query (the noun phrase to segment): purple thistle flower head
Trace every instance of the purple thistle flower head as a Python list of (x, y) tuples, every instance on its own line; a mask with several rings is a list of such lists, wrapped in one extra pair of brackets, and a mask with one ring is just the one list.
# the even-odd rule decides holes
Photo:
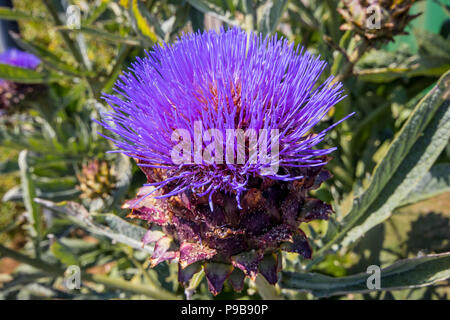
[(139, 58), (115, 85), (116, 95), (104, 95), (114, 111), (105, 114), (100, 124), (113, 133), (111, 139), (122, 153), (136, 159), (148, 180), (135, 199), (126, 202), (124, 208), (133, 209), (130, 216), (148, 221), (151, 227), (143, 239), (143, 244), (155, 243), (151, 261), (153, 266), (163, 261), (179, 260), (179, 282), (187, 285), (194, 275), (203, 268), (211, 292), (218, 295), (226, 279), (235, 291), (243, 290), (245, 277), (254, 279), (259, 272), (270, 284), (276, 284), (281, 267), (280, 250), (301, 254), (304, 258), (311, 258), (312, 251), (306, 236), (299, 228), (300, 224), (317, 219), (327, 219), (332, 211), (330, 204), (309, 197), (309, 191), (317, 188), (331, 176), (323, 167), (329, 159), (327, 155), (334, 150), (316, 148), (327, 132), (339, 122), (318, 133), (313, 132), (314, 127), (343, 96), (341, 83), (334, 83), (332, 76), (319, 84), (319, 78), (325, 67), (325, 62), (282, 39), (250, 34), (236, 28), (228, 31), (197, 33), (182, 36), (175, 44), (156, 46), (144, 59)]
[(33, 54), (16, 49), (12, 48), (14, 49), (9, 49), (0, 54), (0, 64), (5, 64), (13, 66), (25, 68), (30, 69), (34, 69), (40, 64), (41, 60)]
[[(264, 38), (260, 35), (235, 29), (184, 35), (176, 43), (157, 46), (143, 58), (139, 58), (116, 84), (115, 90), (118, 95), (105, 95), (105, 99), (114, 110), (104, 115), (102, 125), (117, 136), (110, 138), (123, 153), (136, 159), (144, 172), (159, 168), (165, 171), (164, 179), (149, 179), (154, 192), (162, 188), (168, 191), (158, 197), (168, 197), (187, 191), (209, 196), (211, 210), (213, 194), (218, 191), (234, 194), (240, 207), (240, 197), (252, 178), (262, 176), (271, 179), (285, 181), (301, 179), (305, 176), (295, 174), (295, 168), (323, 166), (327, 161), (325, 156), (336, 149), (316, 149), (317, 145), (324, 139), (325, 134), (340, 122), (318, 133), (311, 133), (314, 127), (336, 103), (343, 99), (341, 83), (333, 83), (333, 76), (321, 83), (317, 83), (326, 65), (324, 61), (276, 36)], [(253, 130), (257, 133), (264, 129), (268, 134), (258, 137), (259, 147), (266, 139), (268, 153), (275, 149), (271, 137), (278, 142), (278, 152), (263, 161), (259, 154), (254, 157), (250, 156), (251, 142), (245, 144), (244, 161), (237, 161), (239, 150), (236, 136), (227, 136), (227, 130)], [(204, 133), (213, 128), (222, 139), (210, 155), (217, 155), (221, 145), (224, 153), (228, 152), (231, 138), (231, 162), (210, 162), (195, 157), (217, 139), (217, 135), (206, 143)], [(183, 130), (192, 140), (187, 151), (189, 161), (174, 164), (173, 149), (181, 141), (173, 135), (175, 130)], [(275, 165), (277, 170), (265, 170), (270, 165)]]

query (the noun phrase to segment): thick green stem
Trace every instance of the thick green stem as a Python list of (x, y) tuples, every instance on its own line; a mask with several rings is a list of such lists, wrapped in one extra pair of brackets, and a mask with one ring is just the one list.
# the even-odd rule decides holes
[(341, 82), (351, 75), (353, 74), (353, 69), (355, 64), (358, 62), (369, 47), (369, 43), (364, 39), (362, 39), (360, 43), (349, 57), (349, 58), (342, 67), (340, 72), (336, 77), (333, 82)]

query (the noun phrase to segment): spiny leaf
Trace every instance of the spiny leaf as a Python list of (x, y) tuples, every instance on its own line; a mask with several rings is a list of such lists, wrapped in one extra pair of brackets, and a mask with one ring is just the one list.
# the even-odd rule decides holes
[(30, 169), (28, 163), (28, 150), (24, 150), (20, 152), (18, 162), (20, 170), (21, 184), (23, 200), (28, 214), (28, 218), (31, 226), (32, 236), (40, 240), (41, 232), (41, 218), (39, 208), (34, 199), (36, 195), (36, 189), (31, 177)]
[[(439, 106), (437, 112), (433, 113), (434, 117), (421, 133), (412, 128), (407, 126), (420, 125), (421, 119), (417, 118), (421, 105), (415, 111), (410, 119), (406, 124), (399, 136), (394, 140), (382, 162), (377, 166), (372, 183), (385, 183), (384, 187), (375, 194), (376, 198), (364, 213), (359, 215), (358, 221), (343, 240), (342, 245), (346, 246), (360, 237), (368, 230), (387, 219), (393, 211), (407, 196), (426, 174), (447, 144), (450, 138), (450, 72), (444, 80), (441, 94), (436, 101), (424, 99), (422, 109), (426, 109), (427, 104)], [(402, 152), (409, 142), (405, 140), (416, 140), (409, 151)], [(344, 223), (351, 220), (350, 212), (348, 220), (344, 218)]]
[[(450, 278), (450, 253), (443, 254), (432, 255), (410, 259), (401, 260), (386, 268), (380, 270), (380, 287), (379, 291), (390, 290), (395, 290), (421, 287), (433, 284), (433, 283)], [(301, 273), (283, 272), (280, 284), (283, 289), (292, 289), (306, 292), (310, 292), (317, 297), (326, 297), (361, 292), (368, 292), (372, 291), (367, 287), (368, 279), (373, 273), (361, 273), (344, 277), (335, 278), (315, 273)]]
[[(146, 231), (144, 228), (132, 224), (115, 215), (111, 214), (91, 215), (84, 207), (77, 203), (73, 202), (69, 202), (55, 203), (44, 199), (36, 198), (35, 201), (47, 208), (62, 215), (67, 218), (75, 224), (94, 234), (107, 237), (113, 240), (127, 245), (131, 247), (151, 254), (153, 250), (151, 246), (143, 245), (142, 239)], [(99, 221), (106, 222), (107, 226), (99, 223)], [(95, 216), (95, 220), (91, 218)]]

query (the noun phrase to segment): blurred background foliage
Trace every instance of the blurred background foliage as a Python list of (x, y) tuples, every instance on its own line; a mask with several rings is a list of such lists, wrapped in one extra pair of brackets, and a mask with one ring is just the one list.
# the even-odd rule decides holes
[[(39, 56), (43, 63), (35, 71), (0, 64), (0, 78), (32, 86), (35, 92), (21, 106), (0, 115), (0, 252), (0, 297), (7, 299), (57, 298), (82, 299), (132, 298), (139, 299), (182, 299), (191, 294), (193, 299), (310, 299), (327, 297), (333, 299), (448, 299), (450, 268), (450, 210), (450, 154), (448, 118), (450, 76), (444, 75), (450, 68), (450, 2), (442, 0), (414, 1), (396, 1), (385, 14), (386, 19), (395, 19), (395, 6), (413, 2), (411, 14), (422, 13), (406, 25), (409, 35), (397, 34), (386, 26), (384, 38), (369, 39), (356, 28), (357, 20), (349, 21), (341, 14), (346, 8), (344, 1), (280, 0), (145, 0), (38, 1), (14, 0), (12, 8), (0, 7), (0, 19), (18, 22), (18, 32), (9, 34), (18, 47)], [(148, 258), (152, 248), (140, 246), (145, 226), (126, 218), (129, 212), (120, 208), (125, 199), (132, 199), (146, 178), (127, 157), (106, 153), (112, 146), (96, 133), (101, 130), (92, 120), (109, 107), (100, 99), (102, 92), (110, 92), (117, 77), (134, 59), (162, 41), (173, 42), (184, 32), (214, 29), (239, 26), (247, 30), (280, 35), (322, 57), (329, 63), (324, 77), (334, 73), (344, 83), (347, 97), (330, 112), (321, 125), (328, 126), (354, 110), (357, 114), (329, 133), (326, 144), (339, 147), (328, 167), (335, 177), (315, 192), (315, 196), (332, 204), (336, 213), (331, 220), (305, 224), (304, 230), (313, 241), (315, 252), (312, 261), (302, 261), (298, 256), (287, 254), (283, 259), (285, 272), (279, 285), (270, 288), (262, 278), (248, 282), (240, 294), (227, 287), (218, 297), (211, 297), (201, 272), (186, 289), (178, 285), (176, 264), (163, 263), (150, 270)], [(383, 290), (367, 293), (361, 281), (354, 280), (373, 264), (385, 267), (394, 264), (393, 270), (410, 279), (403, 282), (382, 278)], [(67, 290), (62, 283), (64, 271), (71, 265), (81, 266), (83, 283), (81, 290)], [(81, 28), (68, 27), (66, 11), (69, 4), (80, 8)], [(314, 274), (310, 282), (301, 276)], [(416, 134), (405, 129), (416, 127)], [(405, 180), (412, 175), (414, 183)]]

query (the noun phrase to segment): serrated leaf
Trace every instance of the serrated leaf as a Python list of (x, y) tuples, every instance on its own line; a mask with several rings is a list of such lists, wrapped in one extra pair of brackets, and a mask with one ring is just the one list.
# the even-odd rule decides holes
[(117, 233), (140, 242), (142, 247), (142, 240), (147, 230), (143, 228), (128, 222), (114, 214), (99, 214), (95, 216), (95, 219), (99, 219), (103, 220), (110, 229), (111, 230)]
[(61, 79), (61, 76), (52, 73), (40, 72), (32, 70), (19, 67), (12, 66), (4, 64), (0, 64), (0, 79), (3, 79), (15, 82), (22, 83), (35, 84), (40, 83), (53, 82)]
[[(376, 192), (374, 200), (363, 214), (355, 215), (351, 212), (348, 217), (344, 218), (344, 223), (348, 223), (352, 219), (359, 219), (341, 243), (345, 246), (359, 238), (368, 230), (387, 219), (393, 211), (407, 196), (426, 174), (447, 144), (450, 138), (450, 72), (443, 79), (445, 85), (442, 92), (436, 93), (436, 101), (426, 99), (434, 96), (426, 96), (422, 103), (423, 107), (419, 104), (419, 108), (415, 110), (398, 137), (394, 140), (382, 161), (376, 168), (371, 185), (375, 183), (384, 184), (382, 189), (375, 188), (368, 192)], [(417, 132), (412, 126), (422, 127), (419, 123), (423, 120), (416, 118), (420, 115), (425, 118), (420, 109), (425, 109), (435, 115), (422, 132)], [(426, 107), (426, 104), (439, 106), (436, 113)], [(412, 140), (416, 141), (409, 150), (405, 150)], [(372, 197), (366, 197), (368, 201)]]
[[(380, 270), (380, 287), (379, 291), (404, 289), (422, 287), (450, 278), (450, 253), (440, 254), (401, 260), (386, 268)], [(316, 273), (302, 273), (282, 272), (282, 277), (280, 282), (280, 286), (285, 289), (292, 289), (311, 293), (317, 297), (327, 297), (331, 296), (362, 292), (369, 292), (374, 290), (368, 289), (367, 282), (372, 273), (361, 273), (344, 277), (335, 278)]]
[(368, 230), (387, 219), (393, 211), (425, 175), (429, 170), (450, 139), (450, 71), (440, 79), (438, 83), (421, 101), (415, 108), (410, 117), (389, 147), (382, 160), (375, 169), (369, 186), (361, 195), (354, 200), (352, 208), (343, 220), (342, 227), (336, 234), (330, 242), (320, 249), (313, 262), (321, 257), (334, 243), (339, 243), (345, 246), (361, 237)]
[(208, 262), (204, 268), (204, 271), (208, 282), (208, 286), (210, 290), (215, 296), (221, 292), (224, 283), (227, 278), (231, 273), (233, 269), (232, 265), (222, 263), (212, 262)]
[(44, 22), (45, 18), (40, 16), (32, 15), (28, 14), (28, 13), (2, 6), (1, 8), (0, 6), (0, 19), (7, 20), (27, 20), (39, 22)]

